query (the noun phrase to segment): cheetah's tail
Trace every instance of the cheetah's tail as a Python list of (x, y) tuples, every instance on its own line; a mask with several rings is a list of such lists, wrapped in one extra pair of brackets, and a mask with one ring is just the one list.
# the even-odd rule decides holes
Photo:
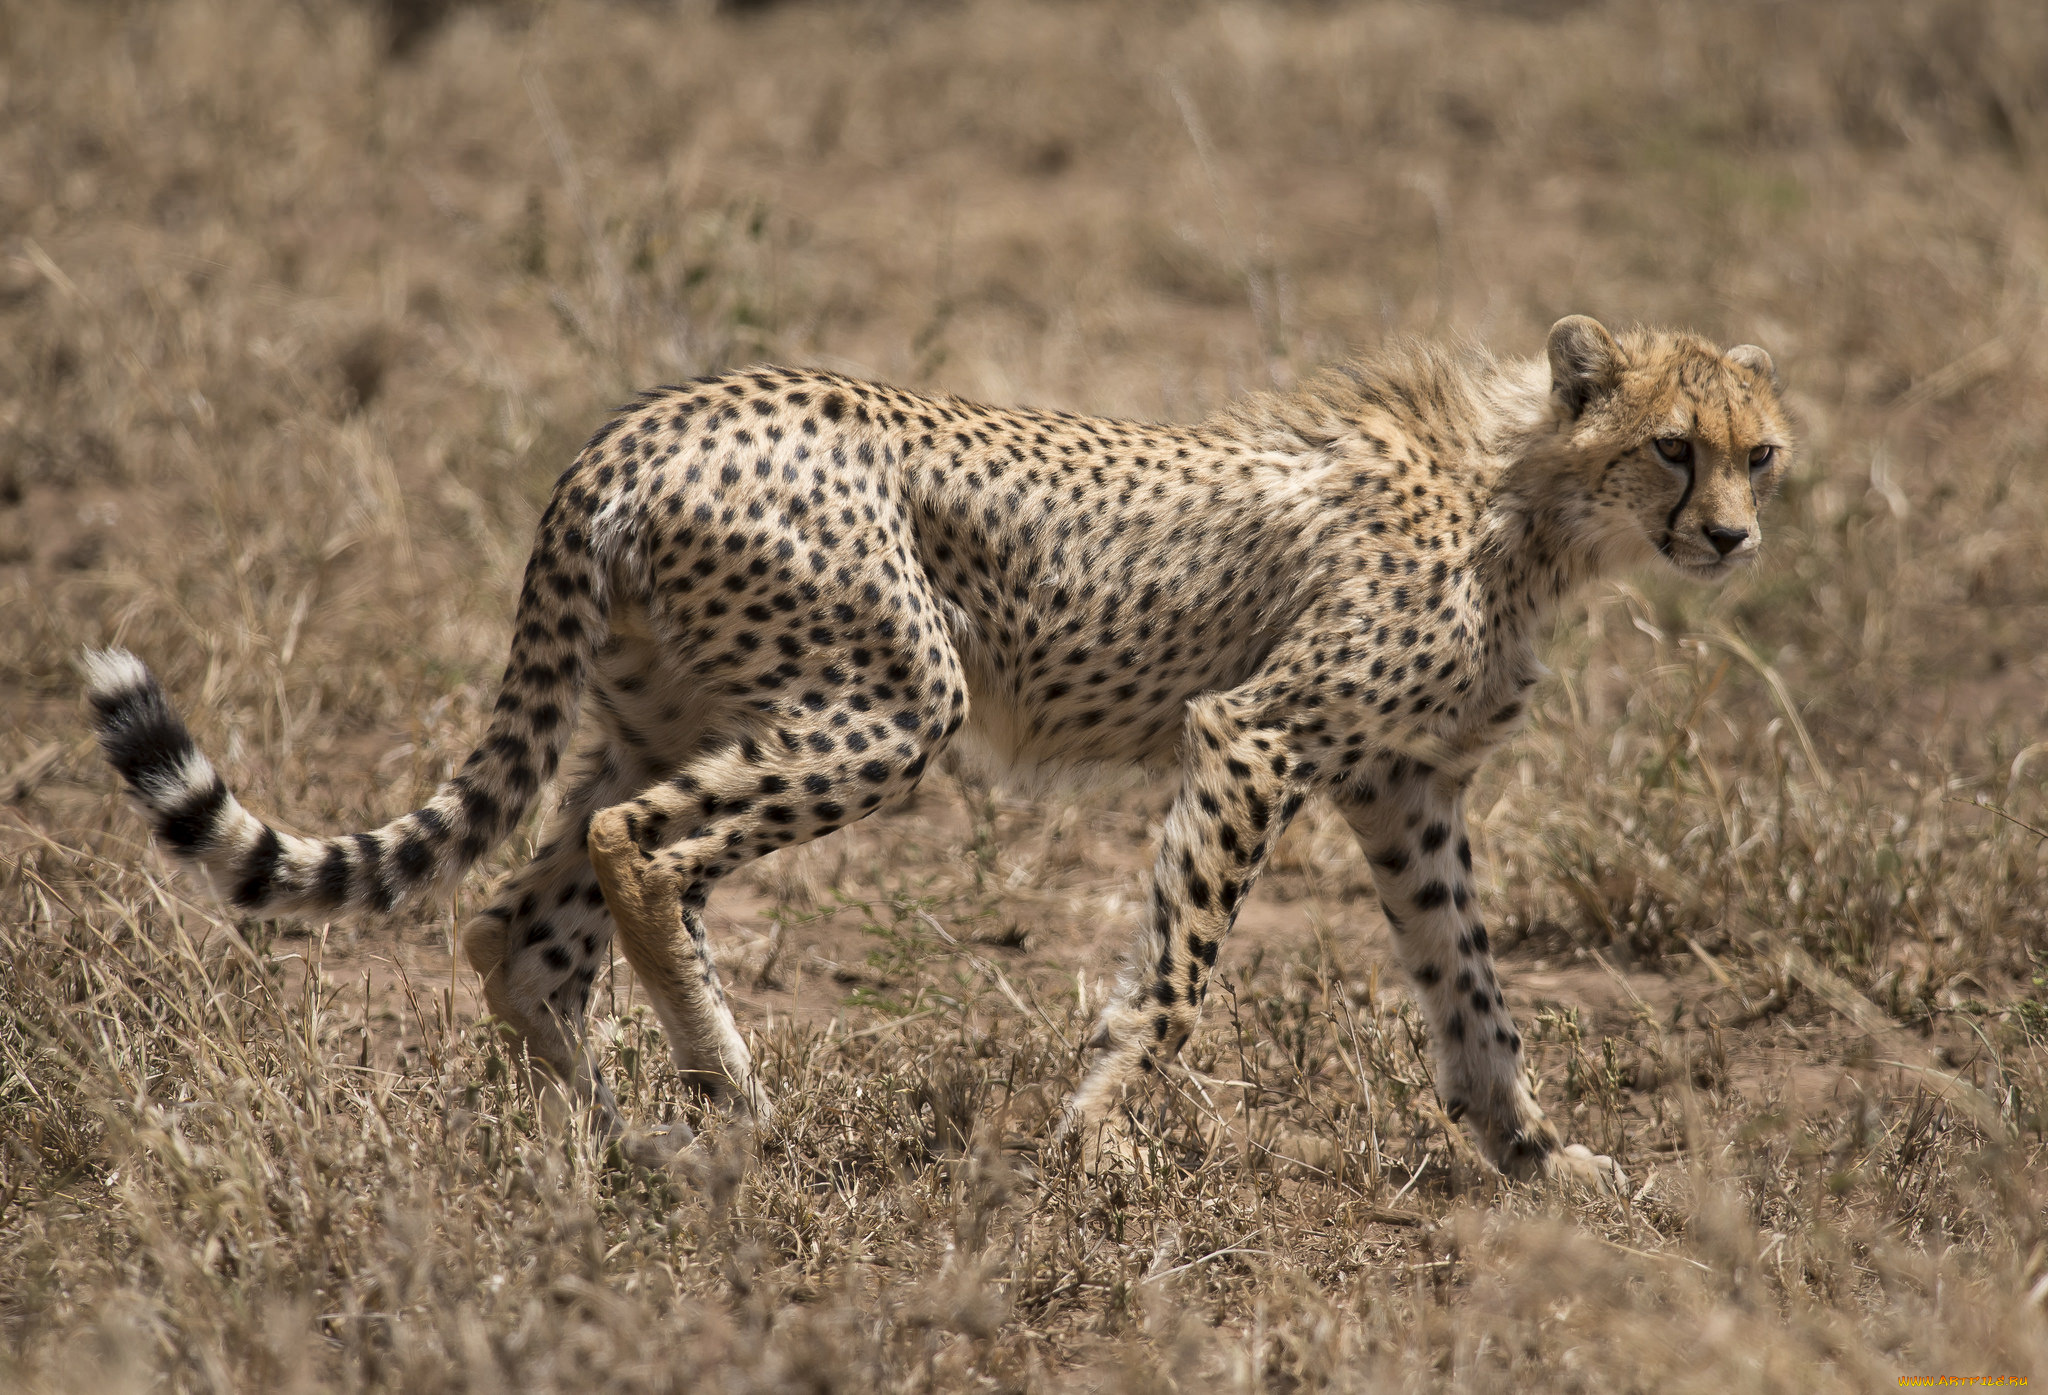
[(236, 906), (260, 914), (372, 909), (382, 911), (451, 883), (515, 828), (557, 766), (573, 725), (592, 646), (605, 624), (604, 607), (584, 553), (579, 567), (550, 566), (537, 554), (530, 566), (506, 673), (487, 734), (463, 765), (424, 805), (370, 832), (305, 839), (279, 832), (241, 806), (199, 747), (153, 674), (133, 655), (121, 649), (88, 652), (81, 661), (101, 749), (150, 815), (155, 832), (184, 861), (200, 865)]

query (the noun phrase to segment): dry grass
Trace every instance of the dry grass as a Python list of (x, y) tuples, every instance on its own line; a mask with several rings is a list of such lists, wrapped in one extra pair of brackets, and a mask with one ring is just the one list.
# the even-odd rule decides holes
[[(2048, 14), (2030, 0), (1791, 6), (1771, 3), (693, 6), (531, 0), (407, 29), (341, 0), (0, 4), (0, 1151), (0, 1384), (27, 1390), (1866, 1389), (1913, 1375), (2048, 1371), (2048, 1005), (2044, 854), (2048, 649)], [(1147, 1166), (1098, 1186), (1032, 1151), (1131, 916), (1158, 789), (1036, 801), (935, 781), (918, 804), (762, 867), (724, 901), (730, 971), (784, 1114), (753, 1169), (668, 1180), (542, 1130), (445, 950), (450, 915), (321, 927), (234, 921), (146, 851), (85, 738), (68, 657), (116, 638), (151, 658), (250, 803), (308, 829), (362, 826), (410, 806), (480, 728), (537, 499), (605, 407), (635, 386), (773, 355), (995, 399), (1181, 417), (1393, 333), (1472, 333), (1516, 351), (1575, 309), (1764, 342), (1788, 371), (1811, 441), (1753, 577), (1715, 595), (1651, 576), (1601, 590), (1561, 626), (1533, 731), (1484, 774), (1476, 805), (1512, 994), (1550, 1107), (1630, 1172), (1626, 1200), (1501, 1187), (1441, 1119), (1358, 863), (1331, 820), (1306, 814), (1226, 952), (1227, 987), (1151, 1115)], [(592, 1030), (638, 1116), (687, 1108), (623, 973)]]

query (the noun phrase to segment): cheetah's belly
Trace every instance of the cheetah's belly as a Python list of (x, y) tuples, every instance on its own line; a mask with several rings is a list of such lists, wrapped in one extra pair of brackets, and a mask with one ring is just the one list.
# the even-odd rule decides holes
[(1232, 641), (1204, 647), (1110, 645), (1105, 653), (1068, 637), (1050, 644), (990, 626), (955, 602), (942, 606), (962, 659), (969, 690), (969, 717), (955, 744), (961, 756), (978, 769), (1033, 780), (1069, 775), (1093, 780), (1120, 770), (1169, 768), (1176, 759), (1188, 702), (1203, 693), (1234, 687), (1252, 673), (1269, 644), (1252, 624), (1240, 628)]

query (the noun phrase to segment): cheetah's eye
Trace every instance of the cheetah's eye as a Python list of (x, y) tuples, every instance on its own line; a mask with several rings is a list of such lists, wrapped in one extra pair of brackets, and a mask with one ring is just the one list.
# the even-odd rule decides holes
[(1693, 456), (1692, 443), (1684, 438), (1659, 438), (1654, 443), (1657, 453), (1665, 462), (1675, 465), (1688, 464)]
[(1775, 457), (1776, 447), (1769, 445), (1758, 445), (1749, 454), (1749, 467), (1752, 472), (1761, 471), (1770, 465)]

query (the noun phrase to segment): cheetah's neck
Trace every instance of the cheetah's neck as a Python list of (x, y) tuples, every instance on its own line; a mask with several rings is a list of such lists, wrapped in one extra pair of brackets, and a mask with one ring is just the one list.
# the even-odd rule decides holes
[(1640, 541), (1602, 528), (1586, 480), (1597, 476), (1597, 466), (1573, 451), (1550, 398), (1547, 366), (1534, 360), (1504, 362), (1477, 393), (1490, 419), (1485, 438), (1489, 480), (1472, 563), (1493, 621), (1515, 629), (1536, 627), (1579, 588), (1639, 560)]

